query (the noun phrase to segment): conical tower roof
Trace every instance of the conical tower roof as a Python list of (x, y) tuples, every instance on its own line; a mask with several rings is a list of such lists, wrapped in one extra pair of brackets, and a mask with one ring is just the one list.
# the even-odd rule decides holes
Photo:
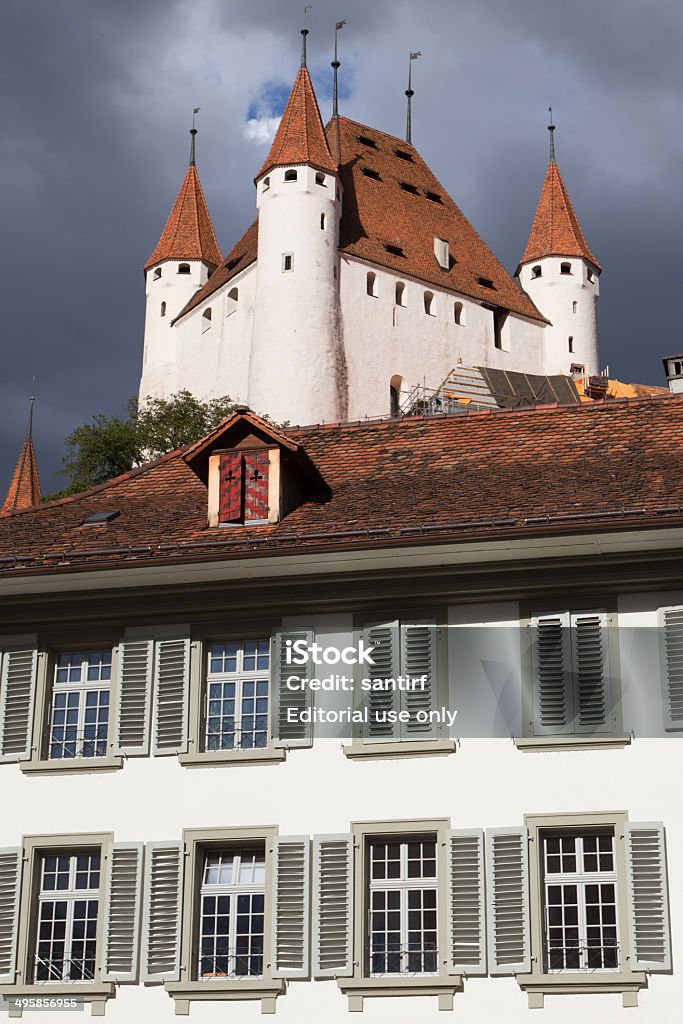
[(337, 173), (337, 167), (330, 151), (311, 79), (307, 67), (302, 63), (296, 78), (276, 134), (267, 157), (257, 176), (257, 180), (275, 166), (299, 164), (307, 164), (330, 173)]
[(548, 165), (545, 178), (525, 251), (520, 262), (520, 267), (529, 262), (548, 256), (580, 257), (587, 260), (599, 271), (600, 265), (588, 246), (556, 161), (552, 158)]
[(157, 245), (145, 266), (146, 270), (166, 259), (189, 259), (202, 260), (216, 268), (222, 261), (222, 254), (218, 245), (194, 160), (192, 159), (164, 229)]
[(41, 499), (41, 493), (34, 447), (32, 440), (32, 398), (28, 431), (20, 452), (5, 499), (0, 510), (0, 514), (6, 514), (18, 510), (28, 508), (39, 503)]

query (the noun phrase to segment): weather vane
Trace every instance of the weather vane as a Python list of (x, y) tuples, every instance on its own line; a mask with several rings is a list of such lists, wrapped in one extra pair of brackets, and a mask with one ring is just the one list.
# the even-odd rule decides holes
[(554, 123), (552, 111), (552, 107), (548, 107), (550, 124), (548, 126), (548, 130), (550, 134), (550, 161), (551, 163), (555, 162), (555, 154), (554, 133), (556, 127)]
[(412, 98), (414, 94), (412, 87), (412, 62), (423, 55), (420, 51), (410, 52), (409, 65), (409, 73), (408, 88), (405, 93), (407, 100), (406, 142), (412, 145)]
[(344, 20), (336, 22), (335, 29), (334, 58), (332, 65), (334, 72), (333, 99), (333, 116), (338, 118), (338, 70), (340, 66), (340, 62), (338, 59), (338, 32), (348, 23)]

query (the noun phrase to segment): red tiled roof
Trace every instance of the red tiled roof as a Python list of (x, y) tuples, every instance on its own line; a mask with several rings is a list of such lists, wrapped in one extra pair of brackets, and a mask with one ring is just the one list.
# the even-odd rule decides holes
[[(432, 285), (466, 295), (536, 320), (544, 320), (532, 301), (508, 274), (437, 180), (415, 149), (401, 140), (344, 118), (331, 120), (326, 129), (331, 150), (340, 154), (340, 177), (344, 188), (340, 251)], [(179, 318), (201, 303), (257, 257), (258, 232), (256, 220), (218, 270), (181, 311)], [(434, 237), (449, 241), (451, 265), (447, 271), (441, 269), (434, 255)], [(404, 255), (398, 255), (387, 250), (386, 245), (398, 246)], [(368, 177), (363, 169), (376, 173), (380, 178)], [(401, 183), (415, 190), (406, 192)]]
[(276, 166), (299, 164), (308, 164), (331, 173), (336, 173), (336, 166), (329, 148), (311, 79), (307, 68), (303, 65), (298, 73), (268, 155), (257, 176), (257, 180), (269, 170)]
[[(0, 572), (65, 571), (101, 566), (130, 567), (135, 564), (296, 553), (369, 546), (466, 541), (479, 536), (499, 541), (517, 535), (683, 525), (683, 395), (665, 398), (618, 399), (569, 407), (548, 406), (532, 409), (297, 428), (286, 431), (323, 478), (328, 493), (313, 492), (279, 524), (208, 530), (206, 488), (184, 459), (191, 449), (174, 453), (89, 492), (0, 518)], [(120, 512), (107, 526), (82, 526), (84, 519), (97, 511)]]
[(145, 271), (165, 259), (201, 259), (215, 267), (222, 262), (222, 256), (215, 235), (195, 164), (190, 164), (156, 248), (145, 265)]
[(600, 265), (589, 248), (574, 210), (561, 174), (555, 161), (551, 160), (548, 166), (535, 215), (525, 251), (519, 265), (547, 256), (581, 257), (589, 261), (600, 271)]
[(38, 474), (36, 457), (32, 440), (30, 434), (26, 438), (22, 446), (3, 505), (0, 509), (0, 515), (27, 508), (36, 505), (41, 499), (41, 493)]

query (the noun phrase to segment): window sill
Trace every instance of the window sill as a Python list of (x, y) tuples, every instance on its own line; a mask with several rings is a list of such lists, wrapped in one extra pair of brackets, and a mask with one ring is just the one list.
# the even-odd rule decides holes
[(21, 771), (26, 774), (50, 776), (59, 775), (86, 774), (115, 771), (123, 768), (123, 758), (111, 755), (103, 757), (93, 758), (82, 758), (34, 761), (20, 762)]
[(234, 1000), (261, 1000), (261, 1014), (271, 1014), (276, 1012), (276, 998), (286, 991), (285, 981), (270, 979), (243, 980), (227, 980), (183, 982), (166, 982), (164, 988), (174, 998), (176, 1015), (189, 1015), (191, 1001)]
[[(114, 995), (115, 983), (91, 982), (74, 983), (17, 984), (0, 988), (0, 995), (11, 1004), (7, 1015), (11, 1018), (21, 1018), (23, 1014), (23, 1007), (12, 1007), (11, 1001), (18, 999), (42, 999), (73, 998), (82, 1004), (90, 1004), (91, 1016), (104, 1016), (107, 999)], [(25, 1008), (30, 1011), (30, 1007)]]
[(377, 743), (356, 743), (342, 748), (346, 757), (350, 759), (375, 759), (396, 758), (408, 756), (443, 756), (456, 752), (456, 741), (448, 739), (437, 739), (433, 740)]
[(553, 975), (517, 976), (517, 980), (522, 990), (528, 993), (528, 1008), (543, 1008), (545, 995), (566, 994), (584, 994), (621, 993), (623, 1007), (634, 1007), (638, 1005), (638, 991), (647, 984), (645, 973), (621, 972), (623, 973), (589, 974), (567, 973)]
[(631, 735), (616, 735), (586, 736), (575, 735), (524, 737), (515, 737), (514, 742), (516, 747), (521, 750), (539, 752), (565, 750), (572, 751), (596, 749), (621, 749), (631, 744), (632, 740)]
[(231, 750), (212, 752), (202, 752), (182, 754), (178, 755), (179, 764), (189, 767), (225, 766), (251, 764), (273, 764), (280, 763), (286, 759), (286, 750), (277, 748), (262, 748), (264, 749)]
[(463, 988), (462, 977), (458, 975), (446, 976), (428, 976), (361, 978), (337, 978), (337, 985), (342, 992), (348, 996), (348, 1012), (362, 1012), (364, 999), (378, 997), (437, 996), (439, 1010), (453, 1011), (454, 994)]

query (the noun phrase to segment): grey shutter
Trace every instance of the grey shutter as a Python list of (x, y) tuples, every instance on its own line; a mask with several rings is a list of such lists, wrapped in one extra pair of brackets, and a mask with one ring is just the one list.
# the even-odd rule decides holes
[(149, 639), (123, 641), (119, 648), (117, 711), (115, 730), (115, 754), (128, 756), (149, 755), (149, 737), (152, 691), (153, 663), (153, 641)]
[[(398, 620), (370, 625), (363, 628), (362, 638), (366, 646), (372, 649), (370, 656), (374, 664), (362, 667), (361, 674), (374, 681), (395, 680), (400, 674), (400, 641)], [(369, 720), (363, 726), (365, 737), (372, 740), (388, 740), (400, 738), (400, 723), (385, 720), (388, 712), (398, 713), (400, 709), (399, 692), (390, 685), (382, 689), (362, 691)]]
[(186, 753), (188, 744), (188, 730), (187, 715), (188, 703), (190, 642), (189, 638), (157, 640), (155, 656), (155, 689), (154, 744), (153, 751), (155, 755), (166, 755)]
[(292, 837), (275, 837), (273, 855), (274, 864), (273, 877), (272, 949), (272, 976), (278, 978), (305, 978), (309, 976), (309, 956), (310, 940), (309, 929), (310, 909), (309, 904), (310, 882), (310, 841), (308, 836)]
[[(414, 690), (405, 690), (402, 695), (404, 708), (410, 715), (409, 722), (401, 725), (401, 734), (407, 739), (430, 737), (437, 736), (437, 724), (430, 719), (430, 712), (437, 708), (437, 627), (433, 624), (404, 624), (400, 628), (401, 675), (412, 679), (424, 677), (424, 688), (420, 685)], [(424, 722), (415, 720), (419, 712), (428, 719)]]
[(486, 973), (486, 938), (485, 915), (486, 902), (484, 860), (484, 835), (482, 830), (454, 830), (449, 833), (448, 854), (448, 880), (447, 895), (448, 931), (449, 940), (447, 970), (451, 974), (481, 975)]
[(487, 835), (488, 932), (489, 972), (493, 975), (509, 975), (529, 972), (531, 968), (528, 856), (528, 837), (526, 828), (487, 829)]
[(672, 969), (670, 938), (668, 887), (664, 827), (660, 822), (647, 823), (627, 823), (625, 829), (629, 895), (629, 924), (631, 955), (630, 967), (634, 970), (661, 971), (666, 972)]
[(665, 728), (669, 730), (683, 729), (683, 606), (660, 608), (660, 620), (659, 624), (661, 640), (662, 666)]
[(533, 735), (552, 735), (574, 732), (574, 713), (572, 697), (571, 654), (569, 628), (570, 618), (567, 612), (554, 615), (533, 616), (531, 621)]
[(107, 853), (104, 910), (104, 940), (102, 981), (136, 982), (138, 973), (140, 921), (144, 847), (142, 843), (114, 844)]
[(178, 981), (180, 974), (180, 947), (182, 923), (182, 899), (184, 864), (183, 844), (177, 842), (147, 843), (145, 862), (143, 945), (143, 960), (141, 980), (147, 982)]
[(601, 733), (613, 731), (611, 692), (608, 648), (609, 644), (608, 615), (604, 610), (590, 612), (572, 613), (570, 619), (575, 711), (575, 728), (577, 733)]
[(313, 877), (314, 903), (314, 976), (319, 978), (351, 976), (353, 972), (353, 940), (354, 894), (353, 863), (354, 847), (352, 835), (314, 836), (314, 872)]
[(2, 673), (0, 681), (0, 762), (28, 760), (31, 755), (31, 749), (33, 725), (33, 713), (37, 680), (37, 670), (38, 654), (36, 649), (11, 649), (5, 651), (2, 661)]
[(18, 848), (1, 848), (0, 853), (0, 984), (12, 985), (15, 981), (20, 892), (22, 868), (22, 850)]
[[(298, 683), (313, 673), (309, 664), (303, 665), (288, 664), (286, 658), (288, 640), (293, 644), (301, 640), (309, 647), (314, 643), (314, 633), (310, 630), (298, 630), (278, 629), (273, 632), (271, 657), (272, 667), (271, 673), (273, 698), (272, 725), (273, 743), (275, 747), (311, 747), (313, 740), (312, 723), (298, 721), (300, 712), (312, 710), (312, 693), (306, 684), (304, 689), (295, 689)], [(295, 721), (289, 720), (290, 715)]]

